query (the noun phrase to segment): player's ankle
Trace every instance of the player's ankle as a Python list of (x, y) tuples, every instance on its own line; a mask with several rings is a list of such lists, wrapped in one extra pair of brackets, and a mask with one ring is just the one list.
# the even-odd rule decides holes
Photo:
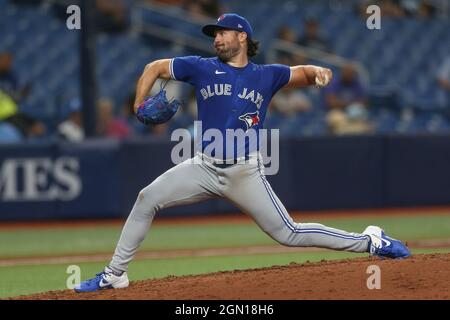
[(109, 271), (111, 272), (116, 276), (120, 276), (126, 271), (119, 270), (116, 268), (112, 267), (109, 265), (104, 269)]

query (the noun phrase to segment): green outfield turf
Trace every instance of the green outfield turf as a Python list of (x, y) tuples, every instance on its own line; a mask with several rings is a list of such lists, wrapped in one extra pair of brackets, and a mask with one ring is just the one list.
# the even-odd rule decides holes
[[(99, 225), (98, 227), (87, 227), (60, 229), (28, 229), (5, 231), (0, 231), (0, 258), (55, 256), (96, 253), (112, 253), (120, 233), (121, 226), (107, 227)], [(289, 253), (177, 258), (166, 259), (136, 260), (130, 266), (130, 280), (164, 277), (170, 275), (198, 274), (224, 270), (255, 268), (287, 264), (291, 262), (318, 261), (324, 259), (337, 259), (366, 256), (359, 254), (329, 251), (317, 252)], [(271, 245), (275, 243), (252, 223), (224, 223), (220, 224), (184, 225), (155, 225), (144, 242), (140, 250), (154, 250), (212, 248)], [(359, 217), (322, 220), (318, 218), (313, 221), (350, 231), (361, 231), (369, 224), (381, 225), (390, 235), (406, 240), (450, 239), (450, 216), (441, 216), (385, 217)], [(67, 266), (73, 263), (50, 265), (32, 265), (0, 267), (0, 298), (66, 288)], [(77, 263), (82, 271), (82, 280), (101, 270), (108, 261), (91, 263)], [(450, 247), (424, 250), (413, 250), (413, 253), (450, 252)]]
[[(0, 231), (0, 258), (68, 255), (94, 253), (110, 253), (114, 248), (120, 234), (121, 226), (111, 227), (99, 226), (61, 229), (29, 229), (6, 231)], [(231, 223), (192, 225), (154, 225), (142, 245), (143, 250), (228, 247), (275, 244), (273, 240), (266, 236), (253, 222), (235, 224)], [(360, 232), (368, 225), (373, 224), (382, 226), (387, 233), (401, 239), (410, 240), (444, 238), (450, 238), (450, 214), (446, 216), (380, 217), (360, 217), (329, 219), (322, 219), (318, 218), (311, 222), (317, 222), (349, 231)]]

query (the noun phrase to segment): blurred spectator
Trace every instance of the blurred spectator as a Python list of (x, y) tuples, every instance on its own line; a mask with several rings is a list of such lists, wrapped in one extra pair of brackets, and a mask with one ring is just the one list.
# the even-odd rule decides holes
[(97, 21), (99, 26), (102, 31), (111, 32), (118, 32), (125, 31), (128, 26), (128, 9), (125, 1), (121, 0), (96, 0), (96, 6), (98, 10)]
[(17, 107), (15, 103), (9, 95), (0, 90), (0, 143), (12, 143), (21, 141), (23, 138), (23, 136), (19, 130), (12, 124), (6, 121), (10, 117), (17, 113)]
[(283, 26), (278, 29), (277, 36), (278, 39), (284, 41), (291, 43), (295, 43), (296, 41), (296, 36), (295, 31), (291, 28), (287, 26)]
[(435, 2), (428, 0), (367, 0), (360, 4), (358, 6), (359, 13), (362, 18), (367, 16), (366, 10), (368, 6), (373, 5), (377, 5), (380, 7), (381, 11), (383, 17), (387, 17), (400, 18), (408, 16), (412, 17), (421, 18), (433, 18), (437, 14), (439, 10), (443, 11), (444, 7), (443, 3)]
[(283, 51), (278, 51), (277, 56), (277, 63), (289, 66), (292, 65), (293, 65), (293, 55), (290, 53)]
[[(277, 36), (277, 40), (280, 40), (288, 43), (292, 43), (294, 44), (296, 40), (296, 35), (293, 29), (287, 26), (283, 26), (278, 29)], [(277, 50), (277, 61), (278, 59), (281, 64), (291, 65), (293, 56), (291, 52), (289, 52), (282, 50)]]
[(437, 76), (439, 86), (443, 89), (447, 91), (450, 91), (450, 55), (444, 59), (444, 60), (439, 68), (439, 70)]
[(305, 21), (304, 28), (304, 35), (297, 40), (297, 44), (304, 46), (317, 49), (328, 52), (333, 52), (327, 40), (320, 33), (320, 28), (319, 21), (314, 18), (310, 18)]
[(204, 18), (206, 17), (211, 18), (215, 18), (219, 17), (223, 12), (224, 14), (225, 9), (219, 0), (184, 0), (184, 8), (191, 13), (191, 14), (200, 18)]
[(22, 113), (18, 113), (13, 116), (5, 120), (7, 121), (15, 126), (21, 133), (25, 137), (30, 140), (33, 140), (41, 138), (46, 134), (46, 126), (40, 121), (26, 114)]
[(414, 16), (419, 9), (419, 8), (421, 4), (422, 0), (402, 0), (398, 1), (400, 2), (399, 4), (403, 9), (407, 15)]
[(170, 80), (170, 81), (159, 79), (157, 79), (154, 84), (150, 92), (150, 95), (155, 95), (163, 88), (163, 86), (166, 91), (166, 95), (169, 100), (173, 98), (178, 99), (180, 99), (182, 92), (181, 83), (178, 81), (174, 81)]
[[(298, 51), (292, 55), (291, 62), (293, 63), (290, 65), (305, 65), (309, 64), (309, 61), (307, 57), (302, 52)], [(306, 87), (308, 88), (303, 88), (307, 90), (312, 89), (312, 87), (311, 87)]]
[(19, 85), (18, 79), (14, 72), (12, 68), (13, 64), (13, 57), (11, 53), (7, 52), (0, 52), (0, 90), (7, 94), (17, 102), (28, 95), (31, 86), (28, 85), (22, 88)]
[(29, 139), (40, 138), (46, 133), (46, 129), (45, 125), (41, 122), (26, 114), (20, 112), (15, 101), (7, 94), (0, 89), (0, 121), (8, 123), (16, 129), (20, 133), (22, 137)]
[(155, 125), (151, 125), (150, 127), (150, 131), (153, 136), (166, 136), (169, 134), (168, 129), (168, 123), (164, 123), (164, 124)]
[(365, 89), (360, 81), (355, 67), (350, 64), (346, 64), (341, 71), (340, 78), (332, 82), (326, 90), (326, 103), (329, 109), (339, 109), (343, 110), (352, 104), (357, 104), (365, 107), (367, 103), (367, 94)]
[(401, 0), (400, 3), (401, 7), (403, 8), (407, 15), (412, 16), (414, 16), (418, 18), (431, 18), (435, 16), (437, 12), (437, 9), (435, 5), (429, 0)]
[(335, 134), (358, 133), (372, 132), (374, 127), (368, 122), (367, 99), (367, 93), (361, 82), (359, 81), (356, 69), (352, 64), (346, 64), (341, 71), (340, 78), (332, 82), (330, 86), (326, 89), (326, 102), (329, 110), (326, 119), (331, 132)]
[(7, 52), (0, 52), (0, 90), (7, 94), (13, 98), (16, 96), (18, 89), (18, 82), (16, 77), (12, 70), (13, 59), (11, 54)]
[(369, 122), (367, 112), (363, 109), (351, 106), (346, 113), (342, 110), (337, 109), (329, 111), (326, 117), (326, 120), (330, 133), (337, 135), (352, 134), (374, 133), (374, 126)]
[[(311, 111), (312, 104), (311, 100), (307, 93), (309, 93), (315, 88), (303, 88), (300, 90), (297, 88), (284, 88), (277, 93), (273, 98), (270, 105), (271, 112), (275, 112), (285, 117), (291, 117)], [(299, 52), (295, 52), (297, 53), (291, 54), (289, 58), (285, 55), (280, 55), (277, 63), (289, 65), (303, 65), (307, 64), (306, 56)]]
[(365, 0), (357, 4), (357, 9), (361, 17), (366, 18), (367, 16), (367, 7), (371, 5), (375, 5), (379, 6), (383, 17), (391, 17), (398, 18), (405, 17), (407, 13), (405, 9), (401, 4), (401, 0)]
[(69, 114), (68, 119), (60, 124), (57, 129), (59, 136), (65, 140), (73, 142), (79, 142), (84, 140), (84, 131), (82, 127), (82, 123), (81, 102), (77, 99), (75, 99), (70, 102), (69, 107)]
[(1, 89), (0, 90), (0, 121), (5, 120), (10, 117), (18, 113), (18, 108), (16, 102), (12, 99), (10, 95), (9, 95)]
[(310, 98), (304, 93), (302, 91), (295, 88), (286, 88), (280, 91), (273, 97), (272, 104), (273, 111), (277, 111), (281, 114), (286, 117), (290, 117), (302, 113), (310, 111), (312, 104)]
[(406, 15), (406, 11), (402, 5), (400, 0), (383, 0), (379, 2), (380, 8), (381, 6), (381, 11), (384, 16), (397, 17), (403, 17)]
[(9, 123), (0, 121), (0, 143), (17, 143), (23, 141), (23, 137), (19, 130), (16, 127)]
[(103, 98), (98, 101), (97, 108), (98, 106), (97, 121), (97, 134), (104, 137), (111, 138), (125, 138), (131, 135), (132, 131), (129, 126), (126, 120), (122, 117), (114, 117), (114, 105), (112, 99)]
[(436, 8), (430, 1), (421, 1), (420, 5), (417, 12), (417, 17), (422, 18), (432, 18), (437, 15), (436, 14), (437, 9)]
[(124, 121), (130, 130), (129, 136), (132, 136), (144, 134), (147, 130), (146, 126), (137, 119), (134, 112), (134, 108), (135, 92), (130, 93), (123, 103), (118, 116), (117, 117), (120, 121)]
[(445, 58), (438, 70), (437, 79), (438, 84), (441, 89), (441, 102), (444, 106), (449, 107), (450, 105), (450, 55)]

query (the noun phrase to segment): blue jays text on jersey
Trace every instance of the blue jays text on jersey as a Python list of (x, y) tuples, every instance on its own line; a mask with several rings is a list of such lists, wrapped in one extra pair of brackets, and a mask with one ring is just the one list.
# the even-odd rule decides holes
[[(198, 120), (202, 121), (202, 131), (204, 132), (209, 129), (218, 129), (226, 140), (226, 130), (254, 130), (258, 132), (263, 126), (269, 103), (274, 94), (289, 82), (291, 74), (290, 67), (278, 64), (266, 65), (260, 65), (250, 62), (244, 67), (233, 67), (223, 62), (218, 58), (204, 58), (197, 56), (176, 57), (170, 61), (170, 67), (171, 77), (176, 80), (187, 82), (195, 87), (198, 111)], [(234, 158), (241, 157), (259, 149), (259, 142), (254, 147), (247, 142), (243, 145), (234, 144)], [(223, 159), (228, 153), (224, 150), (216, 150), (210, 156)], [(202, 141), (201, 150), (205, 149), (212, 141)], [(224, 140), (222, 144), (225, 148), (227, 144)]]
[[(214, 90), (211, 89), (211, 85), (207, 85), (207, 87), (200, 90), (203, 100), (207, 100), (207, 99), (216, 95), (219, 96), (221, 95), (230, 96), (232, 95), (232, 84), (225, 84), (219, 83), (221, 84), (214, 84)], [(242, 93), (238, 94), (238, 97), (242, 99), (250, 100), (256, 105), (258, 109), (261, 107), (263, 100), (264, 102), (264, 97), (258, 92), (255, 93), (255, 90), (248, 90), (248, 88), (244, 88)]]

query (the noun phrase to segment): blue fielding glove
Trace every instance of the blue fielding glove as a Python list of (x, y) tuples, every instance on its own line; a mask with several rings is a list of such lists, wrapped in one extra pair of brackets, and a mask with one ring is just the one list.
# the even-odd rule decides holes
[(159, 93), (146, 99), (144, 102), (139, 105), (137, 111), (136, 115), (137, 119), (146, 125), (153, 124), (160, 124), (164, 123), (168, 121), (174, 116), (178, 109), (181, 103), (176, 100), (169, 102), (166, 96), (166, 91), (162, 88)]

